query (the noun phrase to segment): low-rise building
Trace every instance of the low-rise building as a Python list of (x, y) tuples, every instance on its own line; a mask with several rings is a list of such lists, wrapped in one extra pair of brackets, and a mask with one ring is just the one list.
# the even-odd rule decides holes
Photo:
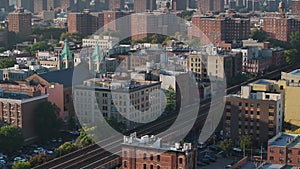
[(47, 101), (48, 95), (45, 95), (31, 96), (27, 93), (23, 91), (21, 92), (16, 92), (12, 91), (4, 90), (0, 86), (0, 121), (5, 123), (3, 124), (13, 125), (21, 128), (22, 133), (24, 138), (25, 138), (25, 142), (29, 141), (36, 138), (36, 135), (34, 131), (34, 120), (36, 109), (39, 104)]
[(293, 166), (299, 166), (300, 158), (300, 139), (299, 134), (282, 133), (278, 133), (278, 134), (268, 141), (268, 153), (267, 162), (274, 164), (279, 164)]
[(134, 133), (129, 136), (124, 136), (124, 141), (122, 144), (122, 168), (127, 169), (138, 168), (142, 168), (147, 169), (145, 168), (156, 169), (166, 168), (173, 169), (193, 169), (197, 168), (197, 150), (191, 147), (191, 143), (185, 143), (181, 146), (180, 143), (175, 143), (175, 145), (167, 144), (162, 143), (161, 139), (154, 136), (149, 136), (147, 135), (137, 139), (136, 133)]

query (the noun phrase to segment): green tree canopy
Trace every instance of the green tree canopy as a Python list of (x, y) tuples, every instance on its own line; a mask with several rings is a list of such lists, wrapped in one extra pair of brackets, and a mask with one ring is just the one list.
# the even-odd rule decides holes
[(15, 162), (12, 167), (12, 169), (30, 169), (31, 167), (31, 166), (30, 162), (26, 161), (28, 162)]
[(222, 141), (220, 145), (220, 148), (224, 151), (228, 153), (230, 153), (232, 149), (234, 144), (233, 145), (233, 140), (231, 139), (226, 139)]
[(65, 32), (61, 34), (60, 39), (61, 40), (69, 39), (67, 40), (75, 42), (77, 41), (80, 41), (82, 38), (81, 34), (79, 32), (71, 33)]
[(29, 159), (29, 161), (31, 165), (31, 167), (34, 167), (40, 165), (53, 159), (52, 156), (45, 154), (38, 154), (34, 156)]
[(58, 132), (61, 127), (62, 121), (59, 117), (59, 113), (60, 111), (58, 107), (50, 102), (46, 102), (42, 103), (37, 107), (35, 115), (35, 126), (36, 132), (42, 141), (46, 141), (53, 137), (57, 136)]
[(0, 69), (11, 67), (15, 66), (13, 65), (17, 63), (16, 62), (14, 59), (10, 58), (4, 58), (0, 60)]
[(15, 126), (4, 126), (0, 128), (0, 152), (11, 152), (20, 148), (21, 147), (22, 147), (24, 141), (23, 137), (21, 133), (21, 129)]
[(262, 30), (256, 29), (252, 31), (250, 35), (250, 39), (251, 38), (255, 40), (258, 40), (259, 42), (263, 42), (267, 40), (268, 36), (266, 32)]
[(251, 136), (247, 135), (243, 135), (245, 136), (241, 136), (240, 139), (240, 146), (244, 151), (244, 149), (248, 149), (251, 148), (253, 143), (252, 140)]
[(285, 57), (286, 61), (288, 64), (292, 64), (298, 62), (300, 57), (299, 55), (298, 57), (298, 51), (295, 49), (291, 49), (289, 50), (285, 50)]
[(49, 45), (48, 44), (46, 41), (40, 41), (42, 42), (38, 42), (34, 44), (29, 46), (26, 50), (32, 54), (30, 55), (35, 55), (36, 51), (42, 51), (46, 50), (49, 51), (53, 50), (53, 46)]
[(174, 89), (170, 86), (169, 86), (168, 90), (166, 92), (166, 110), (169, 114), (170, 113), (176, 109), (176, 94)]
[(94, 142), (92, 138), (94, 136), (91, 133), (96, 129), (94, 128), (86, 128), (85, 130), (83, 129), (78, 130), (80, 131), (80, 135), (77, 138), (75, 142), (75, 145), (80, 148), (93, 144)]
[(61, 146), (56, 149), (55, 148), (55, 153), (56, 157), (62, 156), (66, 154), (70, 153), (78, 149), (78, 147), (76, 145), (69, 142), (65, 142), (65, 143), (61, 145)]

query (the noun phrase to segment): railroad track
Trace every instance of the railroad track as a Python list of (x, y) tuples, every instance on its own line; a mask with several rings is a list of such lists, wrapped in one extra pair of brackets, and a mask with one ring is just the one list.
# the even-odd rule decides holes
[[(101, 165), (109, 162), (119, 157), (115, 154), (121, 154), (121, 149), (120, 145), (124, 139), (116, 136), (112, 136), (108, 138), (97, 143), (58, 158), (46, 163), (39, 166), (35, 167), (35, 169), (45, 169), (43, 168), (60, 169), (62, 168), (67, 169), (78, 169), (76, 168), (84, 169), (88, 169), (97, 168)], [(191, 121), (195, 121), (192, 119), (183, 119), (183, 123), (177, 126), (165, 136), (160, 136), (159, 133), (160, 133), (170, 127), (173, 123), (176, 120), (177, 116), (172, 116), (170, 117), (166, 116), (154, 122), (148, 124), (142, 127), (138, 128), (137, 135), (140, 136), (150, 134), (157, 134), (162, 138), (172, 135), (177, 132), (186, 128)], [(227, 88), (227, 94), (234, 93), (238, 91), (240, 87), (249, 83), (253, 82), (258, 79), (263, 78), (273, 79), (279, 76), (281, 71), (290, 71), (295, 69), (299, 66), (295, 65), (289, 65), (283, 67), (279, 69), (268, 73), (261, 77), (251, 79), (238, 85)], [(208, 102), (201, 105), (199, 111), (196, 123), (204, 123), (206, 119), (208, 111), (211, 107), (212, 109), (223, 100), (222, 99), (216, 103), (212, 103)], [(99, 145), (106, 145), (102, 148)], [(109, 153), (113, 151), (115, 153)], [(185, 116), (188, 117), (188, 114)]]

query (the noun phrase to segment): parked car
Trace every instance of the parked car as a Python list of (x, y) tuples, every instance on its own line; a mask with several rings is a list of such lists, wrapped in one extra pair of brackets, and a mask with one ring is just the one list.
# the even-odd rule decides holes
[(207, 146), (205, 142), (199, 142), (197, 148), (202, 149), (206, 148)]

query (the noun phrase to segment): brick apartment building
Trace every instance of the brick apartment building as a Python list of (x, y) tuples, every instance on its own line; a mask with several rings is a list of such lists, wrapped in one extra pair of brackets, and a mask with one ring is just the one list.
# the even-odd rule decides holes
[(220, 0), (198, 0), (198, 9), (200, 12), (200, 13), (204, 14), (210, 12), (220, 12), (224, 11), (224, 1)]
[(285, 6), (282, 2), (279, 5), (279, 13), (266, 13), (264, 17), (262, 17), (263, 22), (262, 27), (263, 30), (267, 33), (269, 37), (283, 42), (289, 42), (290, 38), (290, 35), (295, 32), (300, 32), (300, 19), (292, 15), (286, 14), (285, 11)]
[(298, 15), (299, 17), (300, 13), (300, 0), (292, 0), (291, 3), (291, 13), (294, 15)]
[(152, 11), (157, 9), (156, 1), (154, 0), (135, 0), (134, 3), (134, 11), (137, 13), (145, 12), (147, 10)]
[(283, 109), (283, 98), (282, 94), (274, 91), (274, 82), (267, 80), (262, 79), (246, 86), (241, 86), (241, 94), (229, 95), (226, 98), (226, 103), (225, 110), (223, 116), (223, 129), (225, 138), (230, 138), (237, 142), (238, 142), (240, 136), (246, 135), (250, 135), (254, 141), (266, 144), (269, 139), (278, 133), (282, 131), (283, 117), (284, 112)]
[(124, 9), (124, 4), (125, 4), (124, 0), (109, 0), (109, 10), (120, 10)]
[(68, 32), (71, 33), (79, 32), (83, 36), (85, 36), (90, 35), (94, 33), (104, 25), (104, 17), (103, 13), (91, 13), (90, 10), (85, 10), (81, 13), (69, 13), (68, 16)]
[(197, 37), (197, 32), (198, 34), (200, 30), (208, 38), (204, 43), (204, 44), (212, 42), (213, 44), (218, 45), (223, 41), (227, 42), (231, 42), (237, 40), (243, 40), (248, 39), (250, 32), (250, 19), (249, 17), (236, 14), (234, 11), (229, 10), (227, 13), (222, 13), (218, 15), (194, 15), (192, 18), (192, 24), (193, 24), (188, 30), (188, 34), (190, 38)]
[(298, 167), (300, 163), (300, 138), (298, 134), (280, 133), (278, 133), (278, 134), (268, 141), (268, 149), (267, 162), (274, 164), (281, 164), (285, 165), (296, 166)]
[(39, 104), (47, 101), (48, 95), (43, 95), (31, 96), (27, 93), (23, 92), (20, 92), (5, 90), (4, 91), (2, 87), (0, 87), (0, 121), (5, 123), (3, 124), (13, 125), (21, 128), (22, 133), (25, 139), (25, 142), (29, 141), (35, 138), (34, 125), (34, 114), (36, 110), (36, 109)]
[(122, 144), (122, 169), (159, 169), (163, 168), (174, 169), (193, 169), (197, 168), (197, 151), (191, 147), (191, 143), (184, 143), (181, 147), (179, 143), (175, 143), (175, 146), (168, 144), (163, 144), (160, 138), (155, 138), (157, 137), (151, 136), (151, 137), (147, 135), (140, 138), (140, 139), (136, 137), (136, 133), (132, 133), (129, 137), (124, 136), (124, 141)]
[(147, 38), (151, 37), (154, 33), (157, 33), (163, 35), (175, 35), (176, 32), (184, 32), (184, 21), (178, 17), (172, 14), (167, 14), (158, 12), (154, 12), (152, 13), (137, 13), (131, 14), (131, 31), (132, 39), (138, 39)]
[(15, 12), (9, 13), (8, 18), (8, 30), (19, 34), (20, 36), (27, 37), (31, 35), (32, 34), (32, 30), (31, 26), (32, 26), (31, 22), (32, 14), (30, 13), (24, 12), (24, 9), (22, 8), (18, 8)]
[[(130, 12), (118, 11), (103, 11), (104, 17), (104, 31), (109, 31), (107, 30), (114, 31), (119, 31), (119, 33), (123, 36), (129, 36), (130, 38), (131, 30), (131, 21), (128, 15), (132, 14)], [(128, 17), (125, 17), (126, 16)], [(123, 17), (125, 18), (122, 18)], [(123, 19), (120, 19), (121, 18)]]
[(177, 11), (178, 10), (186, 10), (187, 8), (188, 2), (187, 1), (189, 0), (172, 0), (173, 5), (172, 3), (173, 10)]

